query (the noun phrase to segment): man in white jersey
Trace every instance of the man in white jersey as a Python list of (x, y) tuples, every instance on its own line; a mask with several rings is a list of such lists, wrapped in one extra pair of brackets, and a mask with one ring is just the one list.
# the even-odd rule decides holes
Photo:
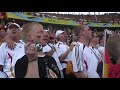
[(72, 53), (72, 60), (74, 73), (77, 78), (91, 78), (93, 74), (95, 73), (91, 72), (91, 66), (93, 65), (92, 62), (93, 62), (92, 59), (93, 59), (92, 56), (92, 52), (88, 46), (88, 44), (90, 40), (92, 37), (92, 32), (90, 28), (86, 25), (81, 25), (75, 28), (75, 33), (77, 37), (78, 43), (77, 41), (77, 45), (73, 48)]
[(10, 47), (9, 49), (6, 42), (2, 43), (2, 44), (0, 48), (0, 71), (2, 71), (7, 74), (8, 78), (14, 78), (15, 77), (14, 73), (15, 65), (16, 61), (24, 55), (24, 44), (25, 46), (24, 41), (23, 43), (20, 39), (20, 34), (21, 30), (20, 26), (16, 23), (12, 23), (8, 25), (8, 34), (11, 39), (12, 40), (13, 40), (16, 45), (16, 46), (13, 51), (12, 49), (11, 51)]
[(55, 50), (54, 45), (50, 43), (49, 42), (50, 38), (49, 35), (48, 30), (44, 30), (44, 40), (45, 40), (47, 44), (43, 47), (43, 53), (45, 53), (47, 55), (52, 56)]
[[(92, 53), (91, 52), (92, 59), (90, 60), (94, 60), (91, 62), (94, 64), (91, 64), (91, 68), (90, 72), (92, 72), (95, 74), (91, 76), (94, 78), (94, 77), (98, 78), (96, 77), (100, 78), (98, 77), (102, 75), (97, 76), (99, 75), (97, 74), (99, 73), (94, 73), (97, 72), (97, 70), (98, 64), (102, 62), (103, 58), (103, 57), (98, 50), (98, 49), (95, 48), (95, 47), (98, 43), (98, 37), (96, 33), (94, 31), (93, 36), (94, 37), (90, 40), (89, 47), (91, 49)], [(101, 71), (100, 73), (102, 73)]]
[(73, 49), (74, 45), (70, 45), (70, 48), (66, 43), (67, 38), (66, 35), (67, 37), (66, 33), (63, 32), (65, 31), (59, 30), (56, 32), (56, 37), (58, 41), (56, 45), (55, 46), (57, 55), (59, 59), (63, 69), (63, 73), (65, 78), (70, 78), (71, 76), (66, 74), (66, 69), (68, 60), (69, 61), (71, 61), (71, 50)]

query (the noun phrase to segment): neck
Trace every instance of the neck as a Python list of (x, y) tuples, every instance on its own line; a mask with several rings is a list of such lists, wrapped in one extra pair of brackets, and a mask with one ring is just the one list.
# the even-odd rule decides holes
[(16, 37), (11, 37), (14, 42), (19, 43), (19, 41), (20, 39)]
[(60, 42), (66, 42), (64, 40), (60, 40)]
[(81, 37), (78, 41), (84, 44), (84, 45), (88, 46), (89, 40), (87, 40), (83, 37)]

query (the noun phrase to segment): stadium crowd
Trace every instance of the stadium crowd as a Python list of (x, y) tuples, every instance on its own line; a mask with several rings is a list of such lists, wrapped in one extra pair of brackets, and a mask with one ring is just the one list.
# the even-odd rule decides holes
[(90, 14), (86, 15), (82, 14), (80, 15), (70, 14), (66, 14), (52, 13), (37, 12), (28, 12), (29, 15), (36, 16), (45, 17), (58, 19), (67, 20), (71, 20), (81, 22), (96, 22), (101, 23), (99, 22), (105, 23), (120, 24), (120, 14), (115, 13), (111, 13), (111, 14), (106, 13), (102, 15), (88, 15)]
[[(21, 26), (18, 24), (14, 22), (10, 22), (5, 25), (0, 25), (0, 78), (103, 78), (103, 65), (105, 45), (104, 44), (105, 37), (103, 31), (99, 32), (97, 32), (87, 25), (81, 25), (77, 26), (72, 29), (68, 28), (55, 28), (49, 25), (46, 29), (42, 24), (35, 22), (29, 22), (25, 23)], [(119, 71), (120, 70), (116, 67), (119, 67), (119, 43), (114, 42), (114, 40), (119, 40), (120, 36), (120, 32), (118, 31), (109, 31), (109, 36), (107, 44), (108, 46), (108, 52), (109, 50), (111, 57), (112, 55), (111, 63), (115, 64), (115, 65), (111, 70), (109, 76), (111, 78), (120, 78)], [(48, 14), (44, 15), (41, 13), (36, 15), (40, 16), (41, 15), (45, 17), (49, 17), (54, 16), (58, 17), (62, 19), (66, 17), (72, 19), (76, 19), (75, 15), (67, 16), (58, 14)], [(83, 18), (88, 20), (90, 19), (87, 19), (89, 16), (85, 16), (80, 19), (82, 19)], [(118, 50), (114, 49), (114, 47), (118, 48)], [(113, 54), (118, 51), (118, 54)], [(106, 16), (105, 16), (104, 18), (110, 18)], [(77, 18), (80, 18), (78, 14)], [(108, 21), (109, 22), (110, 21), (106, 19), (106, 21)]]

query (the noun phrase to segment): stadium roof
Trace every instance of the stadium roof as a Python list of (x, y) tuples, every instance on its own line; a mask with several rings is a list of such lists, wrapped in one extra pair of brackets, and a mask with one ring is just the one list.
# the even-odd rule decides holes
[(87, 14), (91, 15), (95, 15), (93, 14), (100, 15), (104, 14), (107, 13), (105, 14), (114, 13), (119, 13), (120, 15), (120, 12), (42, 12), (45, 13), (50, 13), (63, 14), (72, 14), (79, 15), (83, 14), (84, 15), (89, 15)]

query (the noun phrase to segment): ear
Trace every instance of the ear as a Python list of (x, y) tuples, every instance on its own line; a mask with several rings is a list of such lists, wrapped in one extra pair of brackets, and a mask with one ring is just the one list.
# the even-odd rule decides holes
[(27, 36), (26, 36), (29, 41), (32, 41), (32, 39), (31, 35), (27, 34)]

